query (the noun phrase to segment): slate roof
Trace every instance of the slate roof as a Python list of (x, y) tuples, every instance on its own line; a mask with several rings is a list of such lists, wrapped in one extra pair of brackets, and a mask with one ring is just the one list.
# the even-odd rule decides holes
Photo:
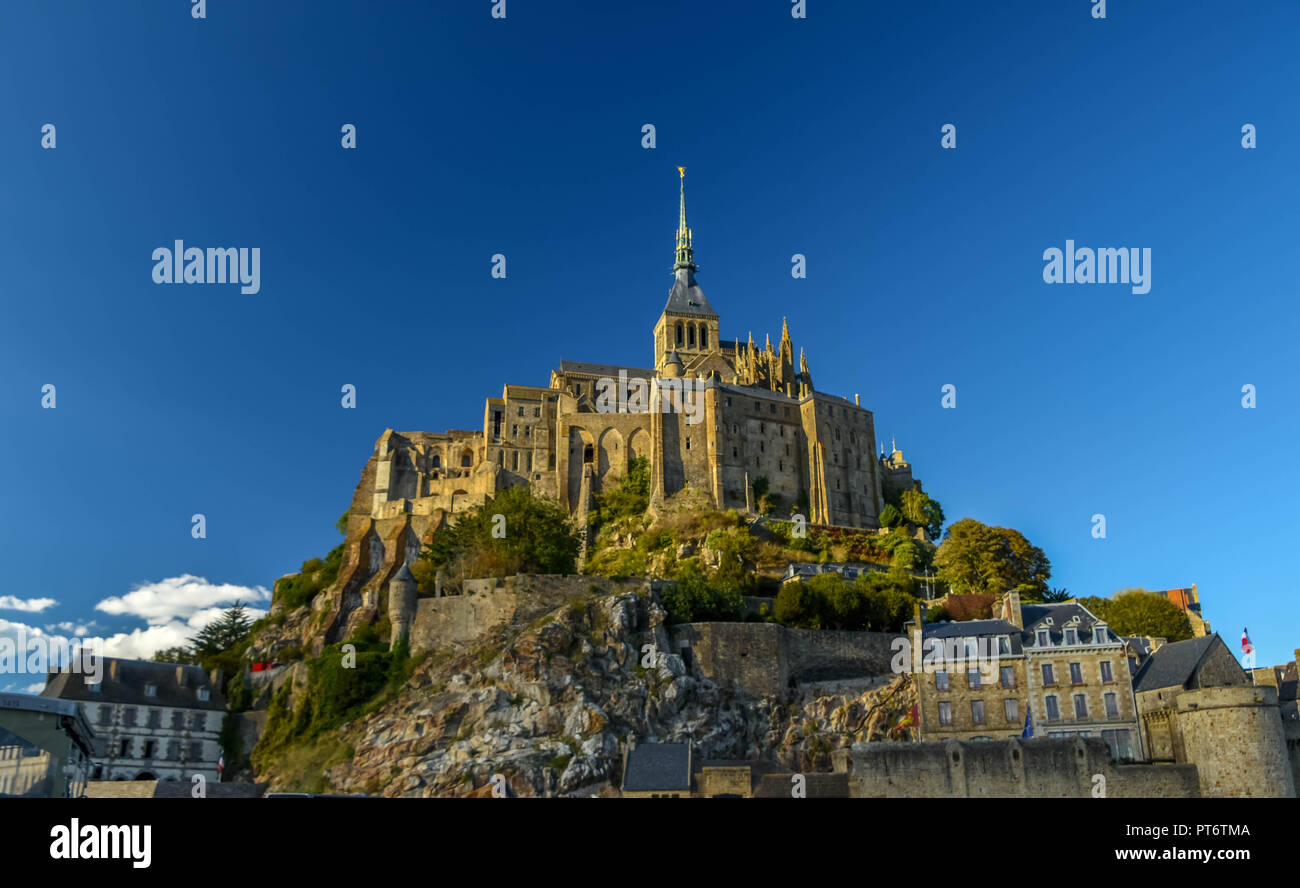
[(658, 374), (652, 369), (637, 368), (618, 365), (610, 365), (586, 362), (580, 362), (561, 360), (560, 365), (556, 372), (562, 375), (572, 374), (587, 375), (617, 379), (620, 370), (624, 371), (628, 378), (653, 378)]
[(1009, 636), (1010, 656), (1017, 656), (1023, 653), (1021, 630), (1009, 621), (998, 619), (987, 620), (949, 621), (938, 623), (923, 623), (922, 634), (923, 639), (937, 638), (942, 639), (950, 639)]
[[(201, 666), (162, 663), (104, 657), (101, 689), (95, 692), (87, 685), (85, 673), (65, 671), (49, 675), (42, 696), (78, 701), (209, 710), (222, 710), (226, 707), (223, 695), (213, 687)], [(209, 700), (201, 701), (196, 692), (201, 688), (209, 689)], [(157, 688), (155, 696), (146, 696), (146, 684), (154, 684)], [(184, 682), (178, 682), (178, 669)], [(112, 668), (115, 663), (117, 668), (115, 677)]]
[[(1102, 622), (1084, 607), (1076, 603), (1047, 604), (1027, 604), (1022, 606), (1022, 618), (1025, 634), (1028, 639), (1035, 639), (1037, 631), (1045, 629), (1049, 632), (1053, 646), (1063, 644), (1064, 638), (1064, 629), (1072, 627), (1078, 629), (1078, 636), (1081, 644), (1092, 643), (1093, 627), (1098, 623)], [(1117, 635), (1112, 632), (1112, 636), (1118, 640)], [(1077, 618), (1076, 624), (1070, 622)], [(1049, 617), (1052, 622), (1048, 624)]]
[(713, 309), (701, 289), (695, 281), (693, 273), (687, 269), (683, 269), (683, 273), (677, 273), (664, 310), (665, 313), (702, 317), (716, 320), (720, 317)]
[(842, 563), (828, 562), (824, 563), (806, 562), (791, 562), (787, 567), (782, 579), (789, 580), (798, 577), (810, 577), (825, 573), (836, 573), (852, 580), (861, 574), (872, 572), (889, 572), (890, 566), (870, 563)]
[(1134, 691), (1141, 692), (1176, 686), (1185, 686), (1215, 642), (1223, 643), (1216, 634), (1168, 644), (1155, 651), (1142, 665), (1134, 677)]
[(628, 752), (622, 787), (623, 791), (640, 792), (674, 792), (689, 793), (691, 789), (691, 754), (690, 743), (645, 743), (635, 747)]
[(1134, 648), (1138, 655), (1144, 659), (1152, 653), (1150, 638), (1145, 636), (1125, 636), (1120, 639)]

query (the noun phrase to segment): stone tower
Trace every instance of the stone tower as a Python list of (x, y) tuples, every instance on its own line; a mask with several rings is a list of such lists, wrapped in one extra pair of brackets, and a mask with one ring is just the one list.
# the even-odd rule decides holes
[(1177, 725), (1181, 736), (1186, 759), (1197, 766), (1202, 797), (1296, 797), (1296, 789), (1288, 760), (1284, 730), (1275, 689), (1267, 686), (1208, 687), (1184, 692), (1177, 695)]
[(403, 563), (401, 568), (389, 583), (388, 613), (391, 626), (390, 651), (400, 643), (409, 639), (410, 629), (415, 617), (417, 605), (417, 583), (407, 563)]

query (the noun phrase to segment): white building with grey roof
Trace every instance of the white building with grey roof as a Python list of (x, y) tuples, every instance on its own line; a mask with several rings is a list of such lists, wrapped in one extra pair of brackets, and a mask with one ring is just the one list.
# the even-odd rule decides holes
[(100, 682), (93, 682), (94, 675), (67, 671), (50, 673), (41, 696), (79, 702), (95, 735), (91, 778), (98, 780), (190, 780), (197, 773), (214, 782), (219, 780), (218, 764), (221, 754), (219, 739), (225, 715), (225, 701), (218, 688), (217, 675), (208, 676), (200, 666), (106, 658)]

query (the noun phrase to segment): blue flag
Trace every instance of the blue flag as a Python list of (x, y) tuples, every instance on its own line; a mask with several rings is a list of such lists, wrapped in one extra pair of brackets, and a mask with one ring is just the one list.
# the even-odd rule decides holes
[(1022, 738), (1033, 738), (1033, 729), (1031, 713), (1027, 704), (1026, 711), (1026, 716), (1025, 725), (1022, 734)]

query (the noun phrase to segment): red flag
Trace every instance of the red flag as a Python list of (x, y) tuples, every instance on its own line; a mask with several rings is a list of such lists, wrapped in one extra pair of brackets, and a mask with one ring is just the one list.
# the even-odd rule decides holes
[(894, 730), (903, 730), (915, 725), (919, 719), (919, 712), (916, 704), (914, 704), (910, 712), (899, 721)]
[(1251, 654), (1255, 651), (1253, 644), (1250, 640), (1246, 628), (1244, 628), (1241, 643), (1243, 654)]

